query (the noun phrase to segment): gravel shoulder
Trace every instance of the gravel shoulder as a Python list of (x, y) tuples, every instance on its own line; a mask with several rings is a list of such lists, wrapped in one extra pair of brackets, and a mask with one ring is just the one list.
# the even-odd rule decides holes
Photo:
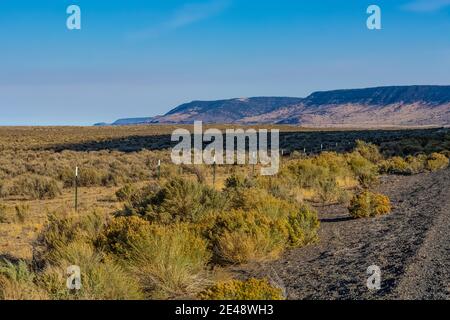
[[(320, 208), (321, 229), (319, 233), (320, 241), (316, 244), (303, 248), (290, 250), (279, 260), (266, 263), (259, 263), (231, 269), (238, 278), (259, 277), (268, 277), (285, 289), (288, 299), (450, 299), (450, 169), (441, 172), (421, 174), (413, 176), (395, 176), (383, 177), (379, 191), (390, 196), (393, 206), (393, 211), (390, 215), (369, 219), (351, 219), (344, 206), (332, 206)], [(369, 290), (366, 285), (368, 276), (367, 268), (373, 264), (381, 268), (381, 288), (377, 290)]]

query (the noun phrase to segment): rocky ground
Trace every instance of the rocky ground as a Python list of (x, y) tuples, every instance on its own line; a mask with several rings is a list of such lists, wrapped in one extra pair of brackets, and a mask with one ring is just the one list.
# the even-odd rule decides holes
[[(319, 209), (321, 221), (320, 242), (314, 245), (289, 251), (278, 261), (238, 267), (232, 271), (240, 278), (268, 276), (285, 290), (288, 299), (450, 299), (450, 169), (441, 172), (422, 174), (411, 176), (397, 176), (383, 177), (379, 190), (390, 197), (393, 205), (393, 211), (390, 215), (368, 219), (350, 219), (344, 206), (332, 206)], [(377, 290), (369, 290), (367, 286), (367, 268), (372, 265), (377, 265), (381, 270), (381, 288)]]

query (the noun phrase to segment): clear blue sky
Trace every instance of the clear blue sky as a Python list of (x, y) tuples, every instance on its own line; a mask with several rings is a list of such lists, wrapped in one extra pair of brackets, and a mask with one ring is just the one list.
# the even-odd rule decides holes
[[(389, 1), (339, 0), (194, 0), (190, 1), (170, 0), (0, 0), (0, 125), (87, 125), (101, 121), (109, 122), (122, 117), (150, 116), (164, 113), (181, 103), (196, 100), (257, 96), (304, 96), (316, 90), (404, 84), (450, 84), (450, 0), (393, 0)], [(66, 27), (66, 7), (71, 4), (80, 5), (82, 12), (82, 30), (69, 32)], [(382, 8), (382, 31), (371, 31), (366, 28), (366, 9), (372, 3)]]

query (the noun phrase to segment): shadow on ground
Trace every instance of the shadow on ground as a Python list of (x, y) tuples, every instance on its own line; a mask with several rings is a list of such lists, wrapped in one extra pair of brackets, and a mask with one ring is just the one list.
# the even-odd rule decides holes
[[(328, 151), (345, 152), (354, 148), (356, 140), (362, 140), (380, 145), (384, 142), (390, 142), (390, 143), (404, 139), (434, 137), (438, 137), (440, 129), (422, 129), (418, 130), (369, 130), (363, 131), (359, 130), (351, 131), (325, 131), (303, 132), (280, 132), (279, 144), (285, 155), (287, 155), (295, 151), (302, 153), (313, 154), (323, 151)], [(110, 151), (131, 152), (135, 152), (143, 150), (161, 150), (168, 149), (176, 145), (178, 141), (171, 141), (171, 135), (164, 135), (134, 136), (102, 140), (77, 143), (61, 144), (49, 146), (45, 150), (60, 152), (65, 150), (78, 151), (100, 151), (105, 150)], [(192, 134), (191, 138), (193, 143), (194, 136)], [(269, 135), (269, 147), (270, 145), (270, 133)], [(223, 138), (224, 144), (227, 139)]]

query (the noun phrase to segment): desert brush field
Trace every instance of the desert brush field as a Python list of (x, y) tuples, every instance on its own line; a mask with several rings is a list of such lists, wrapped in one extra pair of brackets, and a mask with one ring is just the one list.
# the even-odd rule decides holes
[[(218, 165), (213, 178), (213, 167), (205, 165), (173, 165), (170, 158), (170, 133), (179, 126), (145, 125), (114, 127), (0, 127), (0, 298), (9, 300), (192, 299), (449, 299), (450, 172), (448, 168), (450, 153), (450, 130), (441, 128), (364, 130), (348, 129), (308, 129), (291, 126), (275, 126), (280, 132), (280, 145), (283, 151), (280, 170), (276, 176), (260, 176), (258, 165)], [(372, 291), (366, 287), (367, 267), (374, 264), (380, 266), (382, 283), (380, 290)], [(82, 286), (79, 291), (66, 288), (67, 268), (72, 265), (80, 266)], [(75, 209), (75, 167), (79, 167), (77, 211)]]

